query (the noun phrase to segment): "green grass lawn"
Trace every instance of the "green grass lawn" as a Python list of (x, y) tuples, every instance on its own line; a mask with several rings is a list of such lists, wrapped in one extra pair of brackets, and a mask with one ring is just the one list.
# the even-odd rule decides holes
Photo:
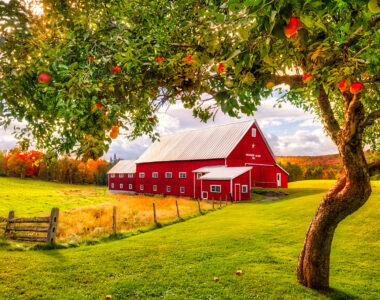
[[(26, 216), (39, 215), (43, 213), (49, 213), (52, 207), (58, 207), (63, 210), (82, 206), (92, 205), (104, 202), (110, 201), (110, 197), (106, 197), (107, 187), (102, 187), (91, 185), (87, 186), (83, 185), (75, 185), (55, 183), (29, 179), (22, 179), (4, 177), (0, 177), (0, 216), (6, 216), (10, 210), (14, 210), (16, 215)], [(70, 193), (75, 190), (79, 191), (83, 191), (83, 196), (79, 193)]]
[[(104, 299), (108, 293), (115, 299), (141, 298), (192, 299), (310, 299), (318, 298), (349, 299), (380, 299), (380, 265), (379, 218), (380, 182), (373, 182), (373, 193), (369, 201), (357, 212), (342, 222), (337, 229), (333, 244), (331, 263), (331, 285), (335, 290), (334, 294), (324, 295), (296, 284), (296, 269), (297, 257), (302, 245), (308, 225), (323, 194), (334, 181), (304, 181), (289, 184), (290, 195), (273, 202), (251, 202), (235, 204), (200, 217), (118, 241), (111, 241), (92, 246), (82, 246), (78, 248), (44, 251), (8, 251), (0, 247), (0, 299)], [(234, 275), (239, 268), (245, 273), (240, 276)], [(213, 282), (214, 276), (220, 277), (220, 282)]]

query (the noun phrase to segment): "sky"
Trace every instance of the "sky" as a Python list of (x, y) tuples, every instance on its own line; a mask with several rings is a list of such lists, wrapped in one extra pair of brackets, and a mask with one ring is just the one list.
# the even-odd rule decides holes
[[(287, 103), (283, 103), (281, 108), (273, 107), (276, 102), (275, 96), (270, 98), (264, 99), (253, 117), (242, 116), (240, 119), (232, 118), (220, 112), (217, 115), (214, 122), (212, 120), (205, 124), (196, 119), (192, 115), (192, 111), (183, 107), (180, 103), (172, 105), (168, 108), (158, 113), (159, 123), (156, 128), (160, 135), (166, 135), (182, 131), (247, 120), (251, 120), (256, 119), (276, 156), (307, 156), (333, 154), (338, 152), (336, 147), (330, 139), (324, 133), (320, 121), (314, 121), (314, 116), (301, 110)], [(137, 159), (152, 143), (148, 137), (141, 137), (133, 141), (129, 141), (121, 135), (111, 144), (109, 152), (104, 157), (108, 159), (116, 154), (117, 158), (126, 159)], [(15, 146), (17, 142), (12, 135), (12, 130), (8, 130), (0, 129), (0, 150), (8, 150)]]

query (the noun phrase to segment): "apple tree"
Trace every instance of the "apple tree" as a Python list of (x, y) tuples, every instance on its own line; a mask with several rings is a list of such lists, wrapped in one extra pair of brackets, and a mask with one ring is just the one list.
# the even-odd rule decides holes
[(56, 153), (74, 153), (85, 158), (101, 156), (121, 128), (130, 139), (146, 133), (153, 139), (158, 137), (154, 130), (157, 121), (156, 113), (163, 106), (179, 100), (204, 122), (210, 119), (219, 111), (237, 117), (241, 114), (253, 115), (261, 100), (277, 90), (282, 91), (279, 102), (286, 101), (313, 114), (322, 121), (326, 132), (337, 146), (344, 168), (344, 174), (322, 199), (307, 232), (303, 248), (299, 256), (297, 278), (300, 283), (313, 289), (328, 289), (330, 252), (335, 229), (342, 220), (360, 208), (371, 195), (370, 177), (380, 172), (380, 161), (368, 165), (363, 152), (364, 146), (379, 149), (380, 129), (379, 72), (380, 68), (380, 13), (376, 0), (336, 1), (286, 0), (179, 0), (175, 1), (159, 0), (150, 1), (138, 0), (99, 1), (91, 0), (39, 0), (43, 13), (38, 15), (23, 1), (12, 0), (0, 4), (1, 17), (0, 24), (0, 110), (3, 125), (8, 126), (14, 119), (23, 122), (15, 130), (22, 146), (27, 147), (32, 141), (39, 148)]

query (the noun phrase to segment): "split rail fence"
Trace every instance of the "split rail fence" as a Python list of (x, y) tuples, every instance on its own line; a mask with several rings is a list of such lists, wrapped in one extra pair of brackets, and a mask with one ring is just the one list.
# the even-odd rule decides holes
[[(54, 243), (56, 236), (58, 224), (59, 208), (52, 208), (50, 216), (46, 217), (19, 218), (15, 218), (14, 210), (9, 212), (8, 218), (0, 217), (0, 224), (5, 224), (0, 226), (0, 230), (4, 230), (4, 236), (7, 238), (13, 239), (21, 241), (37, 242), (50, 243)], [(21, 236), (16, 233), (20, 232), (27, 233), (35, 233)], [(30, 224), (38, 224), (33, 226)], [(42, 233), (44, 235), (39, 235)]]

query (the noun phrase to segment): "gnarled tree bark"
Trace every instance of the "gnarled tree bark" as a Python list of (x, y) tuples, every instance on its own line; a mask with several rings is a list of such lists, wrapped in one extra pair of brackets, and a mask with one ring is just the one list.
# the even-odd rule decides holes
[(363, 106), (357, 97), (347, 93), (343, 95), (345, 102), (345, 122), (342, 130), (339, 126), (332, 111), (328, 97), (321, 85), (320, 90), (320, 95), (317, 100), (325, 127), (332, 139), (338, 147), (340, 156), (344, 167), (344, 175), (326, 194), (321, 201), (308, 229), (302, 250), (299, 256), (297, 270), (297, 281), (309, 288), (324, 290), (329, 289), (329, 278), (330, 256), (331, 246), (335, 230), (340, 222), (345, 218), (360, 208), (368, 199), (371, 193), (370, 176), (380, 168), (378, 164), (368, 166), (364, 154), (362, 146), (362, 134), (365, 127), (363, 124), (367, 123)]

